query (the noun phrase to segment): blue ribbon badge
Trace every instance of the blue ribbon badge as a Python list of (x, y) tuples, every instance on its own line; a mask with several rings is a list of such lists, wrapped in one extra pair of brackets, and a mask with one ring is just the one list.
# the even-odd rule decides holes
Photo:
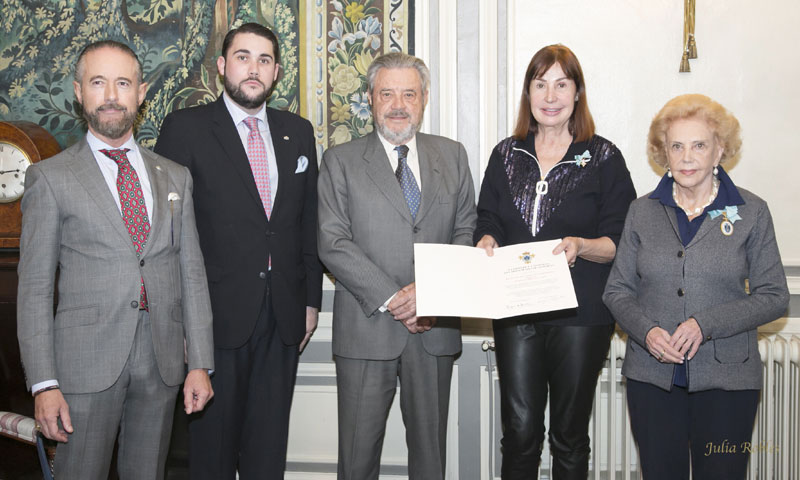
[(711, 219), (713, 219), (723, 214), (725, 218), (733, 224), (737, 221), (742, 219), (738, 214), (738, 206), (734, 205), (732, 206), (727, 206), (723, 209), (710, 211), (708, 213)]
[(727, 206), (720, 210), (709, 211), (709, 216), (713, 219), (721, 215), (724, 218), (720, 225), (721, 232), (726, 236), (731, 236), (734, 231), (733, 225), (737, 220), (741, 220), (741, 218), (738, 214), (738, 207), (734, 205), (735, 206)]
[(574, 162), (577, 166), (582, 167), (584, 167), (591, 159), (591, 155), (590, 153), (587, 149), (583, 154), (574, 156)]

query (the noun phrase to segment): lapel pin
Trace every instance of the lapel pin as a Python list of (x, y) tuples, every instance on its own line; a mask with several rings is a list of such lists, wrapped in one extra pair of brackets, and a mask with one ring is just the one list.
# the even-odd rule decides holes
[(288, 141), (290, 139), (289, 136), (284, 136), (283, 139)]
[(160, 166), (158, 165), (156, 165), (155, 168), (156, 170), (160, 171), (162, 170)]

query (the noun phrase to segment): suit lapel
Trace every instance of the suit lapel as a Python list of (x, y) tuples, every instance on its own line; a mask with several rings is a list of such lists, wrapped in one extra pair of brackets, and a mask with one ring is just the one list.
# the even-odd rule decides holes
[(162, 207), (166, 205), (169, 185), (167, 172), (155, 155), (143, 147), (139, 145), (139, 151), (145, 165), (150, 183), (153, 197), (152, 210), (150, 214), (151, 230), (141, 256), (142, 258), (150, 251), (151, 247), (161, 230), (165, 228), (165, 222), (169, 220), (169, 216)]
[(129, 233), (123, 224), (122, 217), (115, 201), (90, 148), (84, 137), (74, 155), (69, 167), (79, 182), (96, 204), (99, 210), (123, 239), (125, 244), (135, 253), (135, 250)]
[(439, 152), (435, 147), (428, 142), (428, 138), (421, 134), (417, 134), (416, 140), (422, 186), (422, 197), (420, 207), (415, 222), (416, 225), (421, 221), (437, 200), (438, 194), (442, 179), (439, 165), (440, 161)]
[(291, 139), (290, 132), (287, 131), (284, 124), (280, 122), (273, 110), (267, 107), (267, 120), (274, 150), (278, 171), (278, 186), (272, 208), (272, 215), (274, 216), (282, 204), (286, 195), (283, 191), (287, 191), (286, 188), (281, 189), (281, 185), (286, 185), (290, 178), (290, 175), (294, 175), (297, 159), (292, 157), (290, 145)]
[[(701, 225), (699, 229), (687, 246), (685, 248), (690, 248), (702, 239), (706, 235), (710, 232), (714, 225), (714, 222), (710, 218), (706, 218)], [(675, 208), (660, 204), (668, 218), (670, 223), (679, 242), (683, 243), (677, 223), (677, 214)], [(707, 213), (702, 214), (707, 216)]]
[(671, 207), (662, 204), (656, 200), (655, 200), (658, 204), (663, 210), (668, 219), (679, 242), (682, 244), (682, 240), (680, 235), (680, 231), (677, 224), (677, 219), (675, 210)]
[(716, 222), (709, 217), (707, 213), (702, 213), (706, 217), (701, 225), (699, 229), (693, 238), (687, 246), (687, 248), (691, 248), (695, 244), (698, 242), (712, 230)]
[(260, 198), (247, 154), (232, 118), (229, 113), (221, 96), (215, 103), (215, 110), (213, 120), (216, 125), (214, 132), (222, 148), (226, 153), (229, 161), (233, 168), (239, 175), (245, 188), (249, 193), (260, 209), (263, 211), (263, 205)]
[(364, 155), (364, 159), (366, 163), (366, 173), (372, 180), (394, 208), (410, 223), (412, 223), (411, 215), (406, 201), (399, 184), (395, 176), (391, 170), (389, 160), (377, 134), (373, 132), (368, 140), (366, 149)]

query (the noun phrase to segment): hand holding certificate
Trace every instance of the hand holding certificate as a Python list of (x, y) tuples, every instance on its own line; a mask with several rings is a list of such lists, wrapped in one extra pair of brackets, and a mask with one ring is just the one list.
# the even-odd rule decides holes
[(415, 244), (415, 273), (418, 316), (459, 316), (497, 319), (512, 316), (544, 312), (577, 307), (577, 302), (565, 254), (553, 255), (553, 250), (560, 240), (552, 240), (513, 245), (494, 249), (494, 256), (489, 257), (483, 249), (465, 246), (436, 244)]

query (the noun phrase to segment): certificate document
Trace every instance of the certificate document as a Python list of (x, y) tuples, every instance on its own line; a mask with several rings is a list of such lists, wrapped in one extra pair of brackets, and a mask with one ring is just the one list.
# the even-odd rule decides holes
[(544, 312), (578, 307), (575, 292), (565, 254), (553, 255), (552, 251), (561, 240), (551, 240), (513, 245), (494, 249), (494, 257), (487, 256), (485, 250), (473, 247), (439, 244), (415, 244), (415, 264), (417, 316), (459, 316), (497, 319), (512, 316)]

